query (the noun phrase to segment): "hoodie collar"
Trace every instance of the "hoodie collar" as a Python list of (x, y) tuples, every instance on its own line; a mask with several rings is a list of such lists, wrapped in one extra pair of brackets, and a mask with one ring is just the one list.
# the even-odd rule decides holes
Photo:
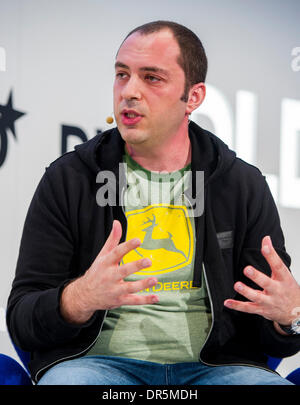
[(205, 175), (205, 185), (214, 180), (218, 177), (226, 172), (232, 165), (236, 157), (235, 152), (229, 149), (227, 145), (220, 139), (209, 131), (205, 130), (190, 120), (189, 129), (189, 133), (192, 149), (192, 171), (204, 171)]
[[(205, 185), (218, 177), (229, 169), (233, 163), (236, 157), (235, 152), (231, 151), (226, 144), (213, 134), (208, 131), (203, 129), (191, 120), (189, 126), (189, 136), (191, 143), (192, 154), (191, 163), (192, 172), (200, 171), (204, 171), (205, 181)], [(86, 142), (75, 147), (76, 152), (84, 163), (96, 174), (101, 170), (109, 170), (117, 174), (119, 170), (119, 165), (123, 160), (125, 142), (122, 138), (117, 128), (113, 128), (98, 135)]]

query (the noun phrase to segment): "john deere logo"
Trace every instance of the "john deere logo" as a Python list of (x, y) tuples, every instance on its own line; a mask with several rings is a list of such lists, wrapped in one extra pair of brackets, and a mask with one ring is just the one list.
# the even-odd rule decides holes
[(194, 247), (193, 229), (185, 206), (175, 206), (159, 204), (157, 205), (151, 205), (146, 208), (132, 211), (126, 213), (127, 219), (127, 231), (126, 240), (136, 237), (140, 238), (142, 244), (136, 249), (123, 256), (122, 264), (137, 260), (143, 257), (152, 259), (152, 266), (146, 269), (140, 271), (134, 274), (147, 275), (161, 274), (177, 270), (191, 263), (193, 255)]

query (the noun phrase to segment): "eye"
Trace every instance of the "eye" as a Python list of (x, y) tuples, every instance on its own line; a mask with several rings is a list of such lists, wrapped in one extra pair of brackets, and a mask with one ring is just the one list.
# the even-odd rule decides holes
[(127, 75), (128, 77), (128, 74), (124, 72), (117, 72), (116, 74), (116, 78), (120, 79), (124, 79)]
[(161, 79), (155, 76), (151, 75), (146, 75), (146, 80), (150, 81), (152, 83), (160, 82), (161, 80)]

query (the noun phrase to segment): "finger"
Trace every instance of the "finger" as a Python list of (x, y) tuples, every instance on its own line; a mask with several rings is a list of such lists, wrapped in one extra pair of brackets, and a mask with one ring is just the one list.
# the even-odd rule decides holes
[(275, 290), (275, 284), (274, 286), (275, 281), (263, 273), (250, 266), (247, 266), (244, 270), (244, 274), (250, 279), (255, 282), (258, 286), (265, 290), (269, 292), (271, 292)]
[(144, 279), (136, 281), (128, 282), (124, 283), (123, 290), (124, 288), (124, 294), (131, 294), (139, 292), (143, 290), (148, 289), (156, 285), (158, 281), (156, 278), (146, 278), (148, 279)]
[(112, 229), (109, 236), (106, 241), (101, 250), (98, 256), (98, 257), (102, 257), (106, 255), (108, 253), (115, 247), (119, 244), (122, 234), (122, 229), (121, 224), (118, 220), (114, 220), (112, 225)]
[(287, 268), (277, 253), (272, 244), (272, 242), (270, 236), (265, 236), (262, 241), (262, 244), (261, 251), (263, 255), (269, 264), (271, 268), (272, 272), (272, 275), (276, 276), (276, 278), (283, 279), (286, 274)]
[(117, 279), (124, 279), (128, 276), (144, 268), (150, 267), (152, 264), (151, 260), (149, 258), (145, 258), (132, 262), (126, 263), (118, 268), (117, 277)]
[(110, 263), (117, 264), (121, 261), (124, 256), (132, 250), (138, 247), (141, 243), (140, 239), (136, 238), (134, 238), (120, 244), (110, 251), (108, 255), (108, 259)]
[(257, 303), (255, 304), (264, 305), (268, 303), (269, 297), (261, 291), (253, 289), (240, 282), (236, 282), (234, 286), (235, 291), (236, 291), (243, 296), (251, 301)]
[(120, 305), (141, 305), (154, 304), (158, 302), (159, 302), (159, 298), (155, 295), (143, 295), (129, 294), (122, 297), (122, 304)]
[(261, 314), (261, 309), (256, 303), (250, 302), (246, 302), (230, 299), (228, 299), (224, 301), (224, 304), (227, 308), (243, 312), (255, 314)]

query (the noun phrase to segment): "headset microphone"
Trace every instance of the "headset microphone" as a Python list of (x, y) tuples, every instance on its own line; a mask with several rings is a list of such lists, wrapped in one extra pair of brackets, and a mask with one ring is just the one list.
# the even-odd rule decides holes
[(112, 116), (108, 116), (106, 119), (106, 121), (108, 124), (112, 124), (114, 121), (113, 117)]

